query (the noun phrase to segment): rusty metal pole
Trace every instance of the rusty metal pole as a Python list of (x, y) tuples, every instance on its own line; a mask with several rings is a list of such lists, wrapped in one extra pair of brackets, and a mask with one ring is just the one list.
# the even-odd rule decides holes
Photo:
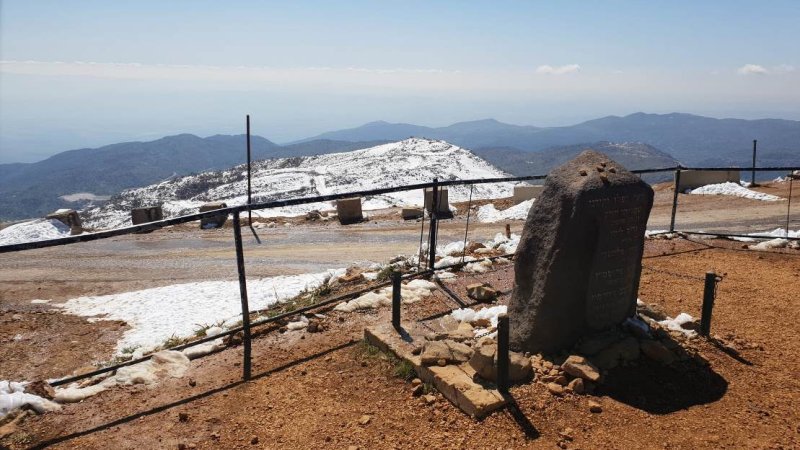
[(756, 158), (757, 150), (757, 140), (753, 140), (752, 160), (751, 179), (751, 187), (752, 187), (756, 186), (755, 177)]
[(401, 290), (401, 284), (402, 276), (400, 272), (391, 272), (392, 288), (392, 324), (395, 329), (399, 331), (401, 328), (400, 324)]
[(233, 214), (233, 223), (235, 242), (237, 265), (241, 301), (242, 313), (243, 343), (243, 379), (248, 381), (251, 377), (251, 335), (248, 299), (243, 252), (240, 219), (240, 214), (237, 209)]
[(497, 354), (497, 385), (498, 391), (504, 394), (509, 392), (509, 316), (505, 313), (498, 316), (497, 335), (498, 339)]
[(429, 231), (429, 246), (428, 250), (429, 256), (429, 269), (433, 270), (435, 266), (437, 233), (437, 222), (438, 196), (438, 179), (434, 177), (431, 193), (432, 193), (431, 202), (430, 220)]
[(675, 171), (673, 199), (671, 215), (670, 227), (669, 231), (672, 233), (675, 229), (675, 224), (677, 209), (679, 189), (680, 184), (681, 170), (679, 166)]
[(785, 228), (786, 230), (787, 237), (789, 237), (790, 228), (790, 218), (791, 206), (792, 190), (794, 177), (794, 173), (790, 173), (788, 177), (789, 177), (789, 191), (787, 207), (786, 224)]
[(711, 271), (706, 273), (705, 279), (704, 292), (701, 315), (700, 334), (703, 336), (708, 337), (710, 333), (711, 321), (712, 314), (715, 298), (717, 278), (716, 274)]
[(249, 113), (246, 117), (246, 133), (247, 155), (247, 188), (248, 220), (249, 220), (248, 224), (252, 227), (252, 212), (250, 208), (251, 202), (252, 204), (251, 197), (251, 147), (250, 118)]

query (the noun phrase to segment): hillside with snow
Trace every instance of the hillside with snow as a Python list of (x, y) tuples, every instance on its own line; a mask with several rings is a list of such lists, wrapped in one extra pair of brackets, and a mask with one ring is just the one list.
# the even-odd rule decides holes
[[(272, 159), (255, 162), (252, 169), (253, 202), (261, 202), (339, 193), (429, 182), (435, 178), (445, 180), (502, 177), (508, 175), (469, 151), (443, 141), (414, 138), (361, 150), (313, 156)], [(135, 207), (162, 204), (165, 217), (174, 217), (197, 212), (200, 205), (210, 201), (224, 201), (230, 206), (246, 204), (246, 166), (240, 165), (227, 170), (206, 172), (173, 179), (141, 188), (127, 190), (113, 197), (106, 205), (89, 209), (83, 212), (85, 226), (96, 229), (114, 228), (130, 224), (130, 210)], [(422, 205), (423, 197), (421, 190), (369, 197), (364, 200), (363, 209), (372, 210), (395, 206)], [(302, 215), (314, 209), (323, 210), (336, 208), (331, 202), (262, 210), (253, 213), (262, 217)], [(478, 185), (474, 186), (473, 199), (509, 197), (512, 193), (513, 183)], [(449, 189), (449, 202), (464, 201), (470, 197), (469, 186), (454, 186)]]

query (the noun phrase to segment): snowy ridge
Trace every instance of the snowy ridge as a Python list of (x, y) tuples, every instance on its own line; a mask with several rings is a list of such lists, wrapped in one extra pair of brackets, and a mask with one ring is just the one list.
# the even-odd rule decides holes
[(11, 245), (20, 243), (54, 239), (70, 236), (70, 227), (55, 219), (37, 219), (35, 220), (23, 222), (8, 226), (0, 231), (0, 245)]
[[(254, 163), (252, 181), (254, 202), (261, 202), (389, 187), (430, 182), (435, 178), (446, 180), (503, 177), (508, 175), (467, 150), (442, 141), (416, 138), (355, 151), (314, 156), (265, 160)], [(224, 201), (230, 206), (244, 205), (246, 201), (246, 166), (242, 165), (224, 171), (203, 173), (169, 180), (142, 188), (127, 190), (116, 196), (106, 205), (85, 211), (85, 225), (92, 228), (114, 228), (129, 224), (131, 208), (144, 205), (163, 204), (164, 217), (173, 217), (197, 212), (199, 206), (208, 201)], [(364, 199), (363, 208), (368, 210), (407, 205), (421, 205), (423, 200), (422, 192), (418, 190), (368, 197)], [(335, 207), (329, 202), (255, 211), (254, 215), (265, 217), (302, 215), (314, 209), (325, 210)], [(509, 197), (512, 193), (513, 183), (474, 185), (473, 199)], [(470, 193), (470, 186), (451, 186), (449, 190), (449, 202), (466, 201)]]

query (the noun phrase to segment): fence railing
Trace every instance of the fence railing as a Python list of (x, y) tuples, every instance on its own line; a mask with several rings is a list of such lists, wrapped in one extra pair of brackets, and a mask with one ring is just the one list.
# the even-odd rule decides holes
[[(234, 240), (242, 310), (242, 325), (213, 336), (205, 337), (171, 348), (175, 350), (181, 350), (240, 332), (244, 334), (243, 338), (244, 352), (243, 379), (249, 379), (251, 375), (251, 327), (274, 322), (308, 311), (319, 308), (383, 287), (391, 285), (393, 281), (377, 284), (356, 292), (349, 293), (272, 317), (251, 322), (248, 301), (240, 218), (242, 212), (339, 200), (352, 197), (361, 197), (431, 188), (433, 193), (430, 211), (427, 269), (404, 275), (403, 278), (419, 277), (432, 274), (436, 271), (465, 265), (464, 262), (434, 269), (436, 258), (437, 213), (438, 189), (449, 186), (531, 181), (545, 179), (546, 175), (439, 181), (435, 179), (431, 182), (301, 198), (271, 201), (230, 207), (199, 213), (191, 214), (128, 227), (49, 240), (0, 246), (0, 253), (8, 253), (91, 241), (148, 231), (218, 216), (222, 214), (233, 214)], [(674, 171), (675, 177), (670, 232), (681, 232), (691, 234), (710, 234), (727, 237), (770, 238), (775, 236), (758, 236), (727, 233), (711, 233), (675, 230), (675, 218), (677, 213), (680, 173), (687, 170), (724, 171), (737, 170), (754, 170), (750, 168), (735, 168), (727, 167), (697, 168), (677, 166), (675, 167), (634, 170), (630, 171), (639, 175)], [(62, 385), (115, 370), (121, 367), (146, 361), (151, 355), (80, 375), (66, 378), (53, 382), (55, 386)], [(800, 167), (766, 167), (754, 169), (758, 171), (797, 171)], [(476, 260), (493, 259), (512, 255), (502, 255)]]

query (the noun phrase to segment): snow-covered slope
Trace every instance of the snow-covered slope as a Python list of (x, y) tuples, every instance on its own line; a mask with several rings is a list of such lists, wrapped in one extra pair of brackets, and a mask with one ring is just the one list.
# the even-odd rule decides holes
[[(467, 150), (442, 141), (412, 138), (406, 140), (355, 151), (314, 156), (265, 160), (254, 163), (252, 179), (254, 202), (313, 196), (428, 182), (436, 178), (444, 180), (500, 177), (508, 175)], [(241, 165), (225, 171), (203, 173), (169, 180), (142, 188), (127, 190), (116, 196), (106, 205), (85, 211), (84, 225), (93, 228), (114, 228), (130, 224), (130, 209), (138, 206), (163, 204), (165, 218), (197, 212), (200, 205), (209, 201), (224, 201), (230, 206), (246, 204), (246, 166)], [(422, 192), (418, 190), (371, 197), (364, 200), (365, 210), (405, 205), (421, 205), (423, 200)], [(310, 210), (332, 209), (333, 205), (329, 202), (253, 212), (264, 217), (301, 215)], [(513, 183), (475, 185), (473, 199), (509, 197), (512, 193)], [(449, 202), (468, 200), (470, 189), (467, 185), (449, 188)]]

